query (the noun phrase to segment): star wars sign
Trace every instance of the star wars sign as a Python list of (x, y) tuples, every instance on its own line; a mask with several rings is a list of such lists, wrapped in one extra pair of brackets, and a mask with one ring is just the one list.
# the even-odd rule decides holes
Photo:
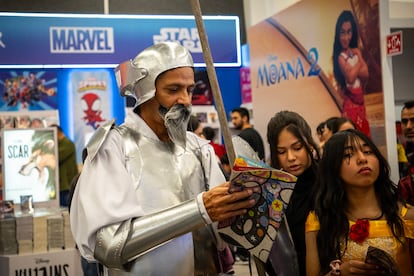
[(387, 54), (388, 56), (399, 55), (403, 53), (403, 46), (402, 35), (402, 31), (398, 31), (400, 32), (396, 32), (389, 35), (387, 35)]

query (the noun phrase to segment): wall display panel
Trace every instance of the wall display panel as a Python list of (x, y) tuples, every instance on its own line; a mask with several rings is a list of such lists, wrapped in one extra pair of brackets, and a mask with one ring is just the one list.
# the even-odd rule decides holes
[(0, 93), (2, 93), (0, 99), (0, 111), (27, 111), (52, 110), (57, 108), (57, 70), (28, 69), (16, 70), (9, 70), (5, 69), (0, 71)]
[[(255, 119), (255, 125), (263, 135), (266, 131), (267, 123), (273, 114), (281, 110), (293, 110), (304, 116), (314, 131), (319, 123), (332, 116), (342, 116), (349, 117), (357, 124), (358, 128), (368, 134), (380, 148), (383, 154), (387, 156), (385, 133), (385, 118), (380, 55), (381, 51), (379, 31), (379, 1), (347, 1), (303, 0), (259, 23), (248, 30), (249, 37), (252, 91)], [(367, 69), (355, 83), (342, 83), (335, 73), (341, 71), (336, 65), (338, 60), (344, 55), (349, 56), (342, 59), (347, 61), (350, 67), (364, 63)], [(339, 31), (342, 27), (342, 15), (345, 11), (355, 22), (353, 29), (354, 39), (348, 41), (349, 52), (342, 49), (343, 54), (335, 55), (336, 51), (335, 45), (342, 46), (339, 40)], [(297, 23), (306, 15), (306, 25)]]
[[(196, 66), (205, 66), (200, 39), (195, 21), (193, 16), (179, 16), (167, 15), (161, 16), (141, 15), (99, 15), (27, 13), (0, 13), (1, 36), (0, 59), (0, 67), (6, 68), (27, 67), (46, 67), (62, 68), (93, 67), (114, 67), (121, 62), (135, 57), (137, 53), (151, 45), (166, 41), (173, 41), (181, 44), (191, 52)], [(209, 38), (209, 43), (215, 66), (240, 66), (240, 41), (239, 18), (235, 16), (203, 16), (205, 28)], [(30, 45), (32, 51), (27, 51), (26, 45)]]
[(89, 69), (65, 69), (60, 72), (59, 77), (59, 89), (61, 92), (59, 96), (59, 114), (62, 124), (68, 135), (75, 143), (77, 154), (77, 164), (82, 163), (82, 151), (91, 137), (98, 127), (110, 120), (115, 119), (117, 124), (121, 124), (125, 116), (125, 98), (121, 97), (117, 86), (113, 69), (105, 69), (91, 68)]

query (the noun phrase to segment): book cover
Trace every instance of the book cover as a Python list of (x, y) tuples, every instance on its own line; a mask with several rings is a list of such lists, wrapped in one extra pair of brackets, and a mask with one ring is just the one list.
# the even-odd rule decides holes
[(395, 261), (390, 254), (379, 248), (371, 246), (368, 247), (365, 263), (374, 264), (380, 267), (384, 271), (384, 275), (397, 276), (401, 275)]
[(223, 239), (230, 244), (246, 248), (252, 254), (265, 262), (267, 261), (272, 245), (281, 224), (297, 179), (296, 177), (286, 172), (272, 168), (263, 163), (252, 160), (242, 156), (238, 156), (235, 161), (230, 179), (230, 192), (246, 189), (252, 189), (254, 193), (250, 196), (256, 200), (256, 204), (245, 214), (219, 223), (218, 230)]

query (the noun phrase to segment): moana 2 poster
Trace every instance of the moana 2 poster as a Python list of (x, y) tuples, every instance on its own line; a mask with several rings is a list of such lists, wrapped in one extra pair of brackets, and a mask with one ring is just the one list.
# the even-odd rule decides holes
[(317, 141), (315, 131), (318, 124), (332, 116), (342, 116), (351, 118), (356, 123), (358, 128), (370, 136), (386, 157), (384, 102), (382, 80), (379, 20), (379, 0), (351, 0), (347, 1), (317, 0), (303, 0), (253, 26), (248, 29), (248, 41), (250, 49), (251, 81), (255, 127), (265, 137), (268, 122), (275, 113), (282, 110), (289, 110), (297, 112), (303, 116), (310, 125)]

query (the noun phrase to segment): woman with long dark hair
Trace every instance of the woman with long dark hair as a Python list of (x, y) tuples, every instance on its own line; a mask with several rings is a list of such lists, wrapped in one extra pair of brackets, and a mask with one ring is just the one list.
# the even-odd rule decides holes
[[(320, 161), (316, 184), (317, 190), (315, 200), (314, 211), (309, 214), (306, 224), (306, 268), (308, 276), (317, 275), (348, 275), (352, 274), (367, 275), (413, 275), (414, 256), (410, 251), (410, 247), (414, 246), (414, 209), (400, 202), (396, 186), (390, 178), (390, 169), (388, 163), (374, 143), (363, 132), (352, 129), (337, 132), (325, 143), (323, 155)], [(366, 252), (377, 252), (373, 255), (386, 260), (387, 265), (383, 266), (379, 263), (373, 261), (372, 256)]]
[[(312, 202), (313, 198), (312, 193), (314, 186), (317, 168), (317, 161), (319, 157), (318, 145), (313, 139), (310, 127), (304, 118), (296, 112), (288, 111), (280, 111), (273, 116), (268, 124), (267, 136), (270, 147), (271, 159), (271, 167), (281, 169), (291, 174), (295, 175), (298, 179), (292, 194), (290, 200), (286, 213), (286, 217), (294, 245), (294, 250), (297, 256), (300, 275), (305, 275), (305, 256), (306, 252), (305, 245), (305, 222), (308, 214), (312, 207)], [(275, 275), (275, 263), (273, 266), (267, 265), (267, 272), (271, 275)], [(278, 250), (277, 254), (283, 254), (282, 250)], [(293, 263), (292, 259), (288, 262)], [(288, 264), (280, 264), (287, 266)]]

